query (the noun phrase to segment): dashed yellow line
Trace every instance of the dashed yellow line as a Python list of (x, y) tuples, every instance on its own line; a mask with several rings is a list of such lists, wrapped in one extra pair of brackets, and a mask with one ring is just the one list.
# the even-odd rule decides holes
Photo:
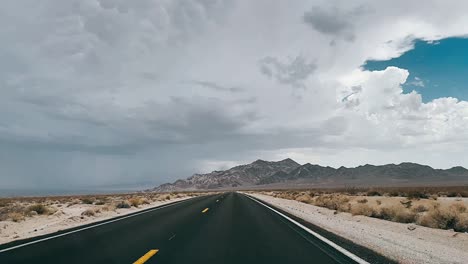
[(206, 213), (209, 209), (210, 208), (205, 208), (202, 212), (202, 213)]
[(158, 249), (154, 249), (149, 251), (148, 252), (132, 264), (142, 264), (146, 262), (147, 261), (159, 251)]

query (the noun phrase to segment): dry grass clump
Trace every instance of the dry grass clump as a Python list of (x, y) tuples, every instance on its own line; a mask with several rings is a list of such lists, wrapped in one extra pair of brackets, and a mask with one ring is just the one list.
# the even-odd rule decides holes
[(364, 198), (364, 199), (357, 200), (358, 203), (362, 203), (363, 204), (368, 202), (368, 200)]
[(343, 195), (339, 195), (330, 194), (332, 195), (324, 194), (326, 195), (321, 195), (316, 197), (313, 201), (312, 203), (317, 206), (325, 207), (329, 209), (341, 211), (349, 211), (349, 207), (348, 205), (349, 199), (347, 196)]
[(405, 201), (400, 201), (401, 204), (406, 208), (411, 208), (412, 206), (412, 201), (410, 200), (403, 200)]
[(32, 206), (27, 207), (27, 211), (30, 212), (35, 212), (39, 215), (49, 214), (51, 211), (45, 205), (41, 204), (37, 203), (39, 204), (30, 205)]
[(300, 202), (307, 203), (311, 203), (312, 199), (309, 195), (303, 194), (304, 195), (300, 195), (295, 198), (295, 200)]
[(362, 203), (358, 203), (350, 208), (350, 213), (354, 215), (357, 215), (372, 216), (376, 215), (376, 211), (373, 208), (366, 204)]
[(89, 216), (87, 217), (95, 216), (96, 212), (96, 211), (92, 209), (88, 209), (84, 211), (80, 214), (83, 216)]
[(379, 191), (375, 190), (371, 190), (367, 192), (367, 196), (380, 196), (384, 195)]
[(110, 204), (111, 205), (106, 205), (100, 208), (104, 211), (115, 211), (116, 207), (116, 205)]
[(414, 211), (406, 210), (397, 210), (396, 213), (393, 218), (392, 221), (402, 223), (413, 223), (416, 221), (417, 217), (416, 213), (412, 212)]
[(141, 203), (142, 204), (146, 204), (144, 205), (151, 204), (150, 200), (146, 198), (142, 198), (140, 199)]
[(446, 208), (444, 209), (436, 208), (424, 214), (420, 217), (418, 219), (417, 223), (423, 226), (435, 228), (446, 229), (453, 229), (456, 223), (456, 216), (455, 212)]
[(24, 214), (13, 212), (15, 213), (9, 213), (8, 216), (9, 219), (14, 222), (19, 222), (25, 220), (25, 218)]
[(130, 205), (138, 208), (143, 202), (142, 198), (136, 197), (132, 197), (134, 198), (131, 198), (128, 200)]
[(121, 201), (117, 203), (115, 207), (119, 209), (126, 208), (130, 208), (131, 206), (128, 202), (124, 201)]
[(418, 205), (412, 208), (413, 212), (418, 213), (420, 213), (425, 212), (429, 210), (425, 205), (419, 204), (421, 205)]
[(445, 229), (452, 229), (459, 232), (468, 232), (468, 213), (466, 213), (466, 207), (462, 204), (455, 203), (451, 205), (447, 208), (436, 208), (428, 212), (422, 216), (418, 220), (418, 224), (429, 227)]
[(80, 199), (83, 204), (93, 204), (95, 200), (94, 198), (89, 197), (85, 197)]
[(455, 203), (450, 205), (450, 209), (453, 210), (458, 213), (465, 213), (467, 210), (466, 206), (464, 204), (460, 203)]
[(457, 216), (457, 220), (454, 226), (454, 231), (463, 232), (468, 232), (468, 213), (462, 213)]

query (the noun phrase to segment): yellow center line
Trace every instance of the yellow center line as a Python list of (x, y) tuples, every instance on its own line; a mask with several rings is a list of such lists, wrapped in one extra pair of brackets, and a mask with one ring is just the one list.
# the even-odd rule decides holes
[(158, 249), (154, 249), (149, 251), (148, 252), (132, 264), (142, 264), (146, 262), (147, 261), (159, 251)]
[(205, 208), (202, 212), (202, 213), (206, 213), (209, 209), (210, 208)]

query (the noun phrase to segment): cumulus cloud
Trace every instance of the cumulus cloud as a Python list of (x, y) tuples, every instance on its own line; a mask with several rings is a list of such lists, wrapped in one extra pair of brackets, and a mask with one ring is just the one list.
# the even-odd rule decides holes
[[(162, 183), (201, 170), (205, 171), (260, 158), (268, 159), (288, 155), (312, 162), (353, 164), (392, 161), (388, 153), (398, 153), (398, 158), (443, 166), (462, 165), (466, 150), (460, 148), (466, 140), (468, 104), (455, 98), (440, 98), (424, 104), (417, 92), (405, 94), (401, 88), (403, 84), (422, 80), (408, 80), (409, 70), (390, 67), (383, 71), (368, 72), (359, 68), (369, 59), (383, 60), (399, 56), (412, 48), (414, 39), (434, 41), (447, 37), (465, 35), (468, 20), (461, 2), (431, 1), (425, 5), (406, 1), (388, 3), (371, 1), (246, 1), (152, 1), (86, 0), (66, 1), (49, 0), (2, 3), (0, 10), (0, 168), (0, 185), (15, 187), (27, 184), (62, 187), (71, 184), (82, 186), (140, 182)], [(410, 159), (430, 150), (450, 154), (432, 157)]]

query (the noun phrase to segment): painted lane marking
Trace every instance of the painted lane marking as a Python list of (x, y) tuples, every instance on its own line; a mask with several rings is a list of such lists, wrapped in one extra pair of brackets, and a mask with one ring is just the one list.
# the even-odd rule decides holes
[(202, 212), (202, 213), (206, 213), (209, 209), (210, 208), (205, 208)]
[(173, 236), (172, 236), (168, 239), (169, 241), (173, 239), (176, 235), (175, 233)]
[(147, 261), (159, 251), (158, 249), (155, 249), (148, 251), (146, 254), (141, 257), (136, 261), (132, 264), (142, 264), (146, 262)]
[(216, 202), (219, 202), (219, 200), (216, 200)]
[(253, 198), (250, 195), (242, 194), (246, 196), (250, 199), (262, 205), (283, 217), (301, 228), (317, 238), (343, 254), (348, 257), (360, 264), (370, 264), (370, 263), (361, 258), (345, 249), (341, 247), (335, 243), (322, 236), (296, 221), (271, 207), (258, 200)]
[(56, 235), (36, 240), (22, 244), (0, 250), (0, 254), (1, 253), (19, 248), (38, 243), (52, 239), (64, 236), (82, 231), (96, 227), (115, 222), (143, 214), (155, 211), (164, 208), (174, 205), (182, 203), (196, 198), (198, 197), (193, 197), (195, 198), (190, 198), (185, 200), (179, 201), (172, 203), (164, 205), (159, 206), (142, 212), (132, 214), (115, 219), (104, 222), (86, 227), (71, 231)]

